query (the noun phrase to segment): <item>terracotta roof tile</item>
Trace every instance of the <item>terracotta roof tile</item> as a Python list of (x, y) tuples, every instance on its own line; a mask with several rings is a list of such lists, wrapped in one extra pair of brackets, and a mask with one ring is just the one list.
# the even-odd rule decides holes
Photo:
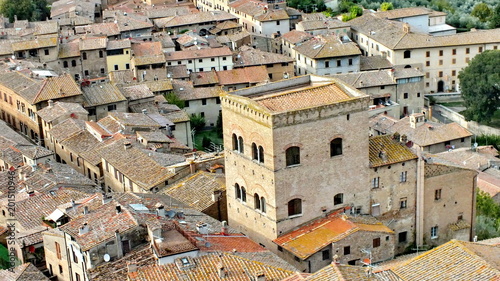
[[(392, 135), (385, 135), (381, 136), (374, 136), (369, 139), (369, 155), (370, 167), (376, 167), (413, 160), (418, 158), (410, 149), (396, 140), (394, 140)], [(381, 156), (381, 152), (383, 153)]]
[(255, 83), (263, 83), (269, 79), (266, 67), (264, 66), (250, 66), (252, 67), (236, 68), (231, 70), (221, 71), (217, 71), (218, 80), (220, 85), (230, 85), (246, 83), (254, 84)]
[(15, 51), (29, 50), (36, 49), (51, 47), (56, 47), (58, 43), (58, 41), (57, 37), (52, 37), (48, 38), (40, 38), (31, 40), (14, 42), (12, 44), (12, 50)]
[(172, 52), (166, 54), (165, 57), (167, 61), (174, 61), (190, 59), (206, 58), (217, 57), (227, 56), (231, 56), (232, 54), (231, 50), (226, 46), (219, 48), (208, 48), (196, 50), (188, 50)]
[(235, 62), (235, 67), (243, 67), (250, 66), (271, 64), (280, 63), (293, 63), (294, 59), (284, 55), (274, 53), (266, 52), (246, 46), (240, 47), (240, 51), (236, 57)]
[(107, 44), (107, 38), (105, 37), (88, 37), (84, 36), (86, 37), (81, 37), (79, 44), (80, 51), (90, 50), (99, 49), (105, 49)]
[(64, 43), (60, 44), (59, 49), (59, 58), (63, 58), (78, 57), (80, 56), (79, 41), (77, 40), (66, 43)]
[(225, 184), (225, 177), (218, 174), (200, 171), (193, 175), (173, 186), (165, 190), (165, 194), (170, 196), (199, 211), (203, 211), (214, 204), (212, 197), (215, 191), (225, 192), (226, 189)]
[(315, 107), (349, 100), (353, 98), (347, 94), (335, 83), (328, 83), (328, 84), (297, 90), (286, 91), (275, 95), (264, 96), (260, 98), (254, 98), (255, 101), (269, 110), (273, 112), (283, 112)]
[[(133, 147), (126, 149), (124, 147), (123, 141), (119, 141), (102, 148), (102, 157), (119, 171), (133, 182), (145, 190), (149, 190), (154, 187), (163, 183), (175, 175), (166, 168), (160, 165), (146, 153), (137, 148)], [(129, 165), (129, 159), (134, 159), (134, 165)], [(145, 169), (140, 169), (136, 167), (148, 167)]]
[(51, 280), (45, 276), (40, 270), (31, 263), (25, 263), (15, 267), (11, 269), (0, 270), (0, 278), (4, 281), (46, 281)]
[[(182, 263), (179, 259), (174, 263), (163, 265), (161, 266), (157, 265), (138, 268), (137, 272), (131, 273), (128, 276), (131, 281), (175, 280), (185, 276), (190, 280), (229, 280), (233, 281), (252, 280), (254, 275), (259, 272), (263, 272), (266, 276), (266, 280), (280, 280), (293, 274), (293, 272), (274, 267), (230, 254), (223, 253), (221, 254), (211, 254), (189, 259), (193, 265), (185, 268), (182, 267)], [(221, 263), (227, 272), (227, 276), (222, 279), (219, 276), (218, 267)]]
[(325, 58), (360, 55), (361, 53), (356, 43), (351, 41), (343, 42), (343, 40), (334, 35), (327, 36), (319, 35), (295, 47), (294, 50), (299, 53), (307, 57), (316, 59)]
[(373, 224), (356, 222), (352, 219), (342, 214), (338, 214), (332, 213), (326, 217), (315, 220), (287, 234), (281, 236), (272, 241), (301, 259), (306, 259), (330, 244), (339, 241), (356, 232), (363, 231), (393, 233), (388, 227), (379, 222)]
[(205, 11), (207, 12), (202, 12), (184, 15), (172, 16), (167, 17), (153, 20), (156, 26), (160, 28), (172, 28), (180, 26), (185, 26), (192, 25), (215, 22), (232, 21), (236, 21), (237, 17), (229, 13), (222, 11)]
[(442, 124), (428, 121), (421, 125), (413, 129), (410, 125), (410, 117), (406, 117), (399, 120), (387, 129), (389, 133), (393, 133), (397, 132), (401, 135), (406, 135), (409, 140), (422, 147), (444, 142), (472, 136), (470, 132), (456, 123)]
[(53, 104), (53, 106), (47, 106), (36, 112), (43, 120), (47, 122), (51, 122), (65, 115), (67, 118), (71, 117), (71, 114), (76, 113), (85, 114), (89, 113), (83, 108), (81, 104), (77, 103), (73, 103), (61, 102), (58, 101)]
[(127, 99), (120, 91), (115, 85), (108, 83), (102, 83), (98, 85), (92, 85), (88, 87), (83, 87), (84, 106), (89, 107), (114, 103), (126, 101)]
[(291, 31), (286, 33), (281, 36), (281, 37), (283, 40), (292, 44), (295, 44), (303, 42), (313, 37), (312, 35), (304, 31), (293, 30)]
[[(82, 251), (86, 251), (108, 240), (115, 238), (115, 231), (122, 233), (132, 229), (138, 227), (138, 222), (132, 215), (129, 210), (118, 204), (116, 201), (112, 200), (112, 201), (95, 210), (95, 211), (79, 217), (72, 220), (68, 223), (60, 227), (61, 230), (71, 235), (81, 247)], [(89, 231), (80, 235), (80, 229), (84, 224), (85, 222), (89, 228)], [(117, 214), (116, 206), (121, 206), (121, 212)]]
[(398, 265), (390, 270), (403, 280), (456, 280), (458, 275), (460, 280), (500, 280), (500, 248), (494, 246), (468, 242), (453, 240), (436, 248)]

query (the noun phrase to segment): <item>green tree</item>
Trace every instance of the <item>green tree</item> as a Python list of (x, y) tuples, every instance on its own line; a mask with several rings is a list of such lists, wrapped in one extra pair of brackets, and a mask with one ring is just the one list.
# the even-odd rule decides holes
[(202, 145), (203, 149), (207, 149), (210, 148), (210, 145), (212, 141), (211, 140), (211, 139), (206, 136), (203, 136), (202, 141)]
[(16, 15), (18, 20), (24, 20), (37, 21), (44, 20), (50, 16), (50, 10), (47, 5), (47, 0), (3, 0), (0, 4), (0, 13), (9, 18), (12, 23), (14, 20), (14, 16)]
[(165, 93), (165, 98), (169, 104), (173, 104), (178, 106), (181, 109), (185, 107), (185, 101), (180, 99), (174, 92), (170, 92), (166, 94)]
[(500, 4), (497, 4), (497, 5), (492, 12), (490, 19), (489, 26), (491, 28), (496, 28), (500, 27)]
[(223, 137), (223, 126), (222, 115), (222, 111), (220, 111), (217, 119), (216, 124), (215, 130), (217, 134), (218, 137), (221, 138)]
[(355, 6), (352, 6), (349, 10), (350, 13), (352, 18), (354, 18), (362, 15), (363, 13), (363, 8), (357, 5), (353, 5)]
[(500, 50), (488, 50), (474, 57), (466, 68), (461, 71), (458, 76), (466, 110), (464, 112), (464, 117), (468, 120), (473, 120), (479, 122), (489, 122), (500, 105), (500, 66)]
[(394, 8), (393, 4), (390, 2), (383, 2), (380, 6), (380, 10), (383, 11), (393, 10)]
[(198, 132), (205, 128), (206, 122), (206, 121), (204, 117), (203, 117), (199, 114), (192, 114), (190, 118), (191, 128), (193, 128)]
[(482, 191), (478, 191), (476, 198), (476, 211), (477, 216), (476, 221), (476, 233), (479, 240), (491, 238), (500, 236), (500, 205), (493, 200), (488, 193)]
[(486, 22), (491, 15), (492, 14), (492, 10), (491, 9), (487, 4), (483, 3), (478, 3), (480, 4), (475, 5), (471, 13), (472, 16), (476, 17), (482, 22)]

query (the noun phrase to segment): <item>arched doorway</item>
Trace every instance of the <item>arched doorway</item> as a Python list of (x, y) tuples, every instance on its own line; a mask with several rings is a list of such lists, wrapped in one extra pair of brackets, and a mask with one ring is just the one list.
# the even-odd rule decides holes
[(437, 92), (444, 92), (444, 81), (440, 80), (438, 83)]

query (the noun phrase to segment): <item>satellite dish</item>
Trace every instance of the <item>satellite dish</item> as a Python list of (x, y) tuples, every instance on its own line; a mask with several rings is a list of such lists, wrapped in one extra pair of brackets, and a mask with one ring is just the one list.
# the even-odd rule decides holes
[(110, 260), (110, 255), (109, 254), (105, 254), (103, 257), (103, 258), (105, 262), (109, 262)]

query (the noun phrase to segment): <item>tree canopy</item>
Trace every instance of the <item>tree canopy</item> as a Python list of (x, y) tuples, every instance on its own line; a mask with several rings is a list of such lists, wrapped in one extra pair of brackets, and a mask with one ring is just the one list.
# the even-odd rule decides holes
[(482, 22), (486, 22), (492, 13), (492, 11), (490, 7), (487, 4), (483, 3), (478, 3), (473, 9), (471, 13), (471, 15), (477, 17)]
[(0, 13), (9, 18), (12, 23), (14, 20), (14, 16), (17, 16), (17, 20), (22, 20), (37, 21), (44, 20), (50, 16), (50, 10), (47, 4), (47, 0), (4, 0), (0, 2)]
[(489, 122), (500, 105), (500, 66), (500, 50), (488, 50), (474, 57), (470, 62), (468, 66), (461, 71), (458, 76), (460, 82), (460, 86), (466, 109), (463, 115), (468, 120), (473, 120), (479, 122)]
[(393, 10), (394, 8), (392, 3), (390, 2), (383, 2), (380, 6), (380, 10), (383, 11)]

